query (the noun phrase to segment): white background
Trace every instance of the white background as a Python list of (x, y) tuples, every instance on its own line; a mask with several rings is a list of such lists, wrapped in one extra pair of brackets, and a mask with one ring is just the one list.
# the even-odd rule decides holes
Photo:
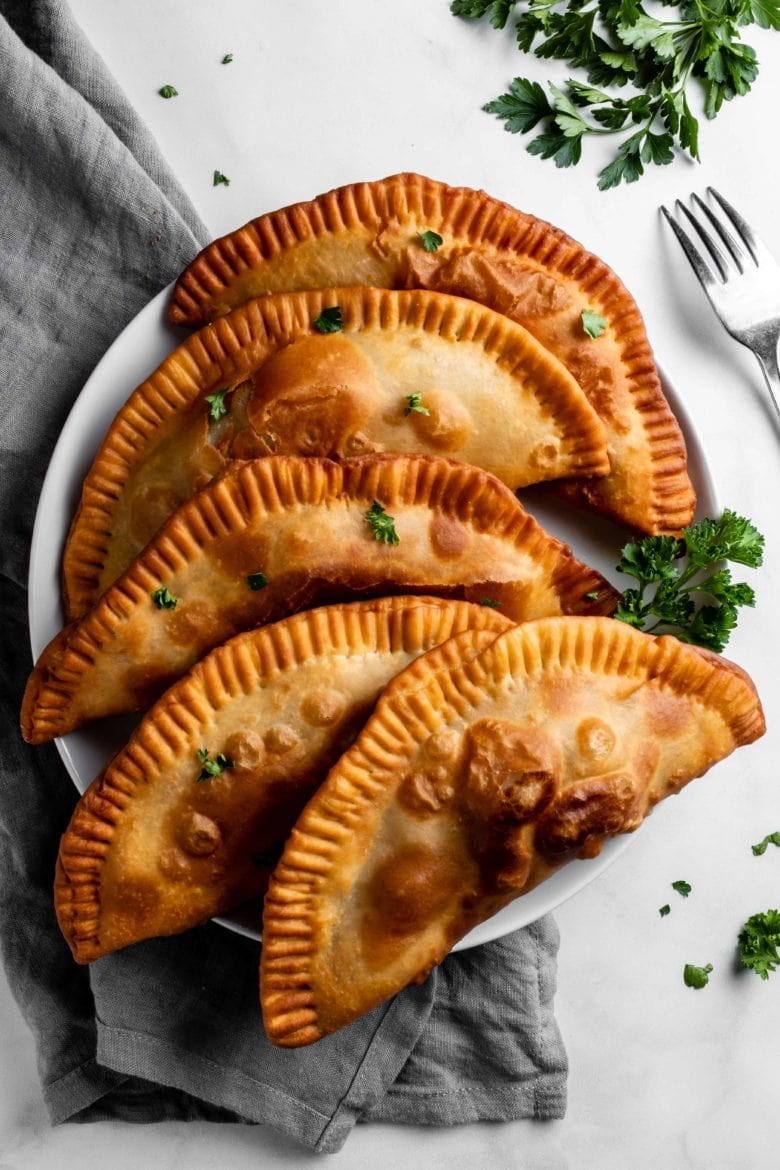
[[(769, 730), (764, 740), (738, 754), (657, 810), (616, 864), (556, 913), (562, 936), (556, 1011), (571, 1061), (567, 1118), (553, 1123), (522, 1122), (431, 1131), (380, 1126), (359, 1127), (329, 1164), (338, 1167), (522, 1167), (528, 1170), (650, 1169), (745, 1170), (778, 1164), (776, 1116), (780, 1102), (780, 971), (766, 983), (734, 966), (736, 935), (750, 913), (780, 905), (780, 848), (756, 859), (749, 846), (780, 826), (780, 782), (777, 765), (780, 538), (780, 431), (755, 362), (718, 325), (657, 208), (712, 184), (744, 212), (776, 256), (780, 257), (776, 112), (780, 107), (780, 34), (750, 29), (745, 38), (758, 49), (763, 71), (750, 96), (733, 102), (701, 130), (701, 166), (683, 159), (609, 193), (596, 190), (596, 171), (608, 160), (608, 143), (586, 143), (584, 162), (567, 172), (526, 154), (522, 140), (479, 109), (517, 75), (563, 78), (566, 69), (519, 55), (509, 29), (502, 33), (450, 17), (447, 0), (340, 0), (326, 4), (277, 0), (128, 0), (120, 7), (101, 0), (70, 0), (75, 15), (140, 113), (214, 236), (254, 216), (344, 183), (411, 169), (454, 184), (478, 187), (561, 226), (616, 269), (639, 301), (655, 351), (681, 393), (702, 437), (722, 503), (750, 516), (767, 536), (767, 563), (759, 573), (744, 572), (758, 590), (758, 607), (745, 613), (727, 653), (751, 671), (764, 700)], [(49, 1126), (38, 1087), (31, 1039), (0, 974), (0, 1170), (128, 1168), (144, 1163), (179, 1170), (308, 1165), (314, 1157), (263, 1129), (200, 1124)], [(682, 985), (684, 963), (714, 964), (710, 985), (698, 993)], [(669, 888), (680, 877), (694, 886), (686, 901)], [(165, 102), (156, 92), (165, 83), (175, 84), (180, 96)], [(211, 186), (215, 168), (230, 176), (231, 186)], [(669, 900), (673, 913), (661, 920), (657, 908)]]

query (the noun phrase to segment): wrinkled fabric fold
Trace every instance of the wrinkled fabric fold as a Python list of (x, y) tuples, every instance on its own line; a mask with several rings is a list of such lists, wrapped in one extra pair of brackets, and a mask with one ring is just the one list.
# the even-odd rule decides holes
[(12, 991), (34, 1037), (43, 1092), (53, 1121), (199, 1119), (267, 1124), (320, 1152), (338, 1150), (358, 1119), (441, 1125), (484, 1119), (561, 1116), (565, 1108), (566, 1056), (552, 1011), (558, 931), (550, 917), (494, 943), (450, 957), (421, 987), (410, 988), (357, 1023), (307, 1050), (274, 1049), (263, 1036), (257, 990), (258, 944), (211, 924), (179, 937), (145, 942), (84, 969), (75, 965), (57, 927), (52, 906), (53, 868), (59, 841), (77, 796), (53, 746), (31, 749), (18, 733), (18, 711), (30, 662), (25, 587), (34, 514), (46, 467), (69, 409), (92, 368), (127, 322), (180, 271), (207, 239), (207, 231), (159, 153), (158, 148), (73, 20), (67, 6), (57, 0), (0, 0), (0, 191), (0, 345), (4, 358), (0, 495), (3, 688), (0, 732), (4, 746), (0, 792), (0, 948)]

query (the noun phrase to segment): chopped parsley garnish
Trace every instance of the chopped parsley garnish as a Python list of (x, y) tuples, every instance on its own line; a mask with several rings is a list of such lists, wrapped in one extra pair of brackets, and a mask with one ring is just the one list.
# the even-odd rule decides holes
[(443, 245), (443, 237), (432, 230), (428, 230), (417, 234), (426, 252), (434, 253)]
[(686, 986), (696, 989), (700, 989), (706, 986), (709, 981), (709, 976), (713, 969), (713, 965), (708, 963), (705, 967), (701, 967), (691, 964), (685, 964), (683, 974), (684, 982)]
[(325, 308), (317, 318), (312, 323), (314, 328), (321, 333), (326, 334), (337, 332), (343, 330), (343, 322), (341, 310), (337, 305), (332, 307)]
[(168, 84), (162, 86), (158, 91), (159, 95), (166, 99), (169, 99), (173, 97), (178, 96), (178, 92), (174, 86)]
[(764, 837), (762, 841), (751, 846), (753, 854), (757, 856), (763, 855), (766, 851), (769, 844), (780, 846), (780, 831), (776, 831)]
[(663, 917), (669, 914), (671, 908), (669, 904), (665, 904), (659, 908), (659, 913), (661, 917)]
[(591, 338), (595, 339), (601, 336), (605, 331), (607, 324), (607, 320), (595, 311), (588, 309), (581, 311), (581, 320), (584, 332)]
[[(755, 605), (755, 593), (748, 584), (733, 582), (729, 568), (714, 568), (722, 561), (731, 561), (754, 568), (760, 566), (763, 558), (764, 538), (748, 520), (727, 509), (719, 519), (703, 519), (684, 529), (681, 540), (671, 536), (649, 536), (625, 545), (617, 570), (635, 578), (640, 587), (624, 590), (614, 614), (615, 618), (650, 633), (672, 633), (682, 641), (699, 645), (718, 652), (722, 651), (737, 623), (739, 607)], [(648, 597), (647, 591), (650, 586), (656, 586)]]
[(365, 515), (365, 519), (372, 531), (376, 540), (394, 546), (400, 544), (400, 539), (395, 529), (393, 517), (387, 514), (383, 506), (375, 500)]
[(202, 765), (201, 770), (197, 778), (197, 782), (201, 782), (221, 775), (225, 769), (229, 769), (235, 766), (234, 761), (222, 753), (218, 753), (213, 759), (210, 757), (208, 749), (204, 748), (198, 750), (196, 754), (198, 762)]
[(167, 587), (162, 587), (151, 593), (151, 599), (158, 610), (167, 609), (174, 610), (178, 602), (177, 598), (172, 595)]
[(258, 591), (266, 587), (269, 582), (267, 576), (262, 572), (257, 572), (248, 575), (246, 579), (250, 590), (254, 591)]
[(713, 120), (724, 103), (748, 93), (759, 72), (756, 51), (742, 41), (743, 29), (752, 23), (764, 29), (780, 30), (780, 0), (686, 0), (645, 7), (640, 0), (525, 0), (451, 0), (452, 14), (477, 19), (487, 16), (493, 28), (503, 29), (517, 8), (515, 31), (518, 50), (541, 58), (563, 60), (580, 75), (566, 78), (560, 87), (548, 81), (547, 88), (525, 77), (515, 77), (506, 92), (482, 108), (502, 120), (508, 132), (525, 134), (539, 127), (526, 149), (564, 169), (580, 162), (583, 140), (617, 136), (618, 144), (613, 159), (599, 172), (598, 185), (602, 190), (640, 179), (647, 164), (671, 164), (678, 149), (699, 161), (699, 124), (694, 112), (702, 97), (705, 117)]
[(223, 185), (227, 186), (230, 185), (230, 180), (228, 177), (218, 170), (214, 170), (213, 175), (213, 186)]
[(210, 417), (214, 420), (218, 420), (228, 413), (228, 407), (224, 401), (229, 389), (223, 389), (205, 397), (205, 401), (210, 405)]
[(755, 914), (746, 921), (738, 937), (738, 951), (741, 964), (747, 968), (751, 968), (764, 980), (768, 979), (769, 973), (775, 971), (780, 959), (777, 948), (780, 943), (780, 910), (770, 909), (765, 912)]
[(232, 52), (225, 54), (222, 60), (221, 64), (225, 65), (233, 62), (234, 57)]
[(586, 600), (593, 601), (598, 601), (600, 596), (599, 591), (590, 591), (584, 595)]
[(429, 409), (422, 405), (422, 394), (417, 392), (404, 396), (407, 404), (404, 409), (404, 417), (408, 416), (413, 412), (428, 416), (430, 415)]
[(692, 889), (691, 885), (685, 880), (679, 880), (671, 883), (672, 888), (682, 896), (687, 898), (690, 893), (691, 893)]
[(500, 608), (501, 602), (497, 600), (485, 597), (486, 598), (481, 599), (479, 603), (482, 606), (494, 609)]

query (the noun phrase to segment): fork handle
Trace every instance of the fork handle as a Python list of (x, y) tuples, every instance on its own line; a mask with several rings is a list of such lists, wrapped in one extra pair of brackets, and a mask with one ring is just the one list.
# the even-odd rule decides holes
[(774, 336), (759, 346), (752, 347), (760, 366), (776, 411), (780, 417), (780, 367), (778, 363), (778, 337)]

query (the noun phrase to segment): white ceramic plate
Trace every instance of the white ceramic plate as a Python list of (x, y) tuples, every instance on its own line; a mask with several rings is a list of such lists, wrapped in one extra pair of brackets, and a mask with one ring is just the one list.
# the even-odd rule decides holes
[[(65, 623), (60, 600), (60, 564), (65, 539), (81, 493), (81, 486), (96, 451), (114, 416), (135, 388), (186, 335), (167, 324), (165, 317), (170, 287), (154, 298), (125, 328), (96, 367), (72, 409), (53, 454), (40, 497), (32, 543), (29, 588), (29, 613), (32, 649), (35, 659)], [(604, 871), (630, 843), (630, 834), (610, 841), (597, 859), (571, 862), (544, 883), (465, 936), (454, 949), (463, 949), (494, 939), (531, 922), (562, 903)], [(522, 494), (525, 505), (549, 531), (572, 546), (575, 554), (602, 572), (609, 580), (625, 589), (614, 570), (626, 533), (611, 524), (549, 500), (538, 488)], [(78, 790), (82, 793), (116, 750), (125, 742), (138, 720), (138, 716), (101, 721), (56, 740), (57, 749)], [(700, 440), (677, 394), (664, 376), (664, 389), (684, 432), (688, 450), (690, 474), (697, 490), (700, 516), (719, 514), (719, 505)], [(217, 920), (229, 928), (260, 938), (250, 919), (236, 914)]]

